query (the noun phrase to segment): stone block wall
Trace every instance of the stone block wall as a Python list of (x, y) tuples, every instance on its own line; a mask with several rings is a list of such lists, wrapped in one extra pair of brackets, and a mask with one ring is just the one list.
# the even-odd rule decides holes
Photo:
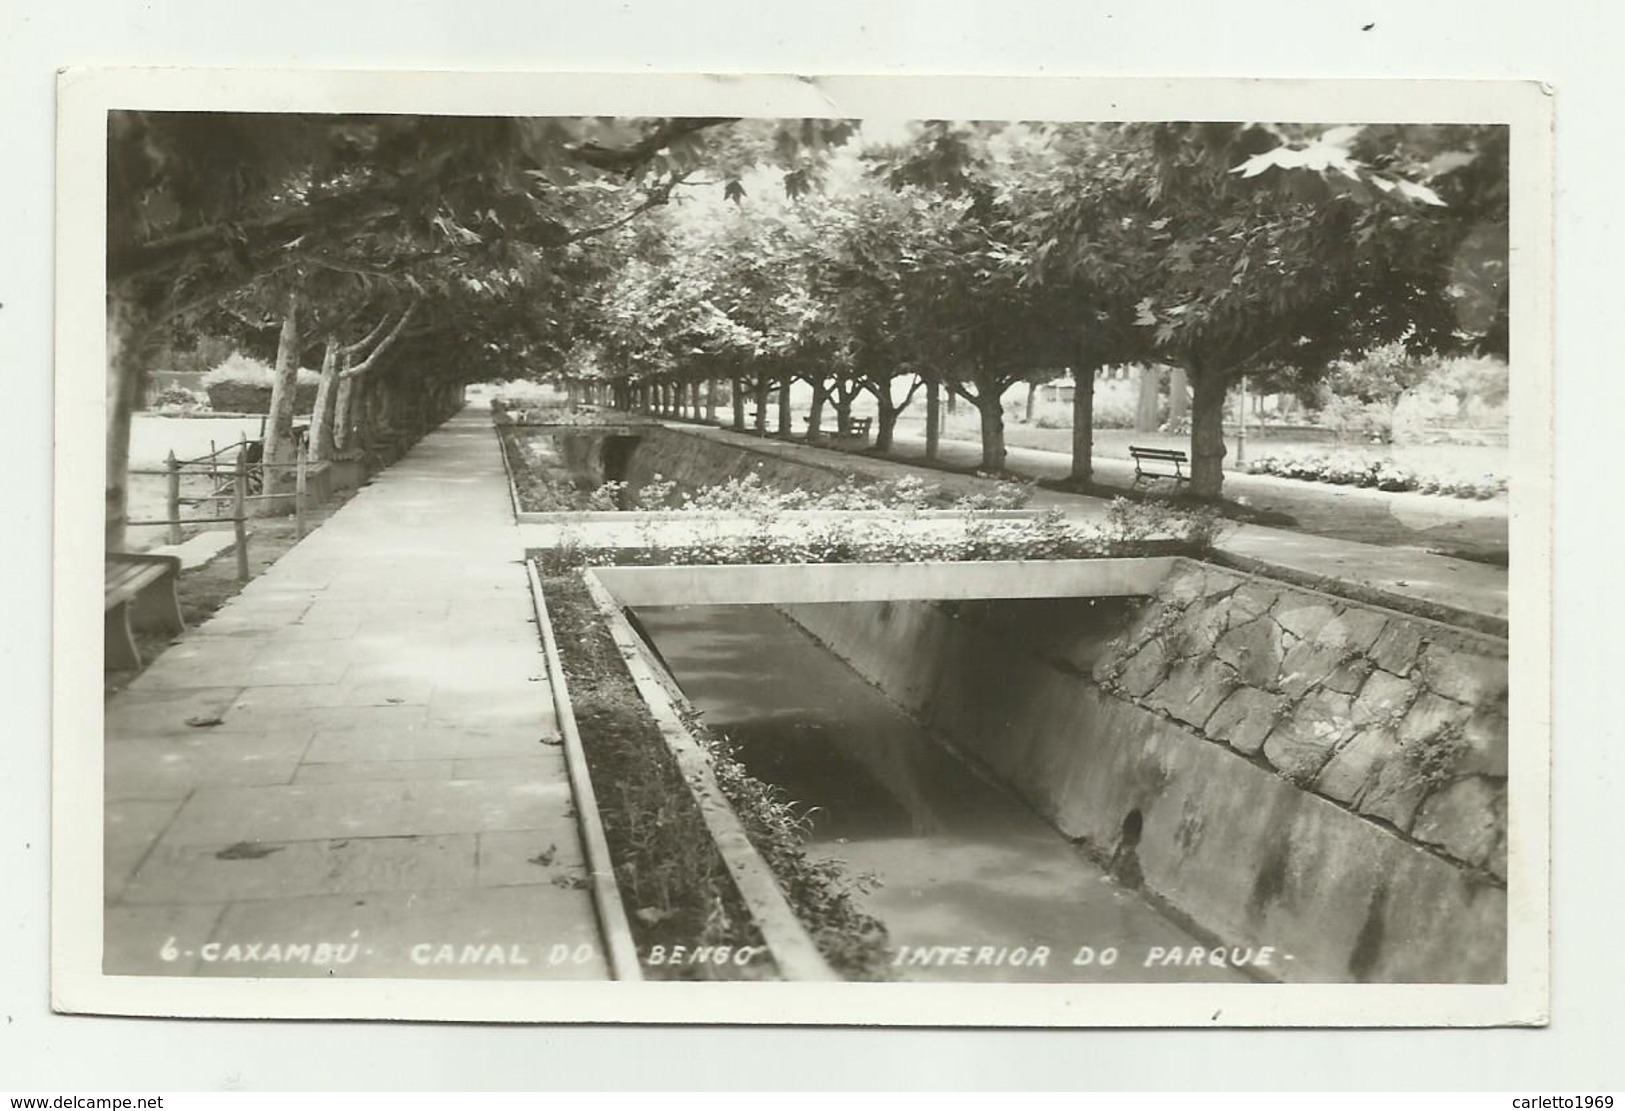
[(1182, 562), (1151, 603), (1095, 663), (1092, 676), (1102, 688), (1273, 770), (1282, 777), (1431, 849), (1504, 881), (1506, 875), (1507, 665), (1505, 642), (1410, 616), (1351, 603), (1293, 586), (1192, 562)]
[(1067, 837), (1181, 918), (1224, 945), (1279, 947), (1282, 979), (1299, 982), (1501, 982), (1506, 969), (1505, 807), (1506, 803), (1505, 642), (1182, 559), (1153, 598), (1144, 600), (892, 601), (782, 605), (782, 610), (950, 745), (1032, 806)]

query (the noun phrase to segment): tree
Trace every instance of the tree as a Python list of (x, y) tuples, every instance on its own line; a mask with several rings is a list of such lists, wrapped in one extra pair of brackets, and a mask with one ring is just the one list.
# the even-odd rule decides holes
[[(839, 121), (776, 121), (742, 139), (725, 137), (730, 121), (719, 119), (532, 119), (114, 112), (109, 119), (107, 544), (111, 550), (123, 547), (130, 411), (153, 350), (174, 321), (278, 275), (353, 264), (354, 244), (422, 245), (426, 261), (447, 254), (470, 262), (467, 279), (509, 293), (526, 282), (522, 259), (554, 254), (604, 236), (668, 201), (672, 190), (693, 168), (714, 157), (725, 170), (764, 142), (787, 158), (806, 160), (809, 147), (850, 128)], [(419, 351), (452, 337), (468, 338), (453, 327), (438, 337), (416, 336)], [(446, 317), (423, 312), (418, 328)], [(394, 377), (380, 380), (386, 390), (398, 388)], [(444, 374), (473, 373), (463, 366)]]
[[(822, 309), (807, 320), (817, 322), (825, 347), (835, 356), (828, 364), (835, 382), (826, 386), (827, 374), (818, 373), (815, 392), (835, 399), (845, 432), (852, 399), (860, 392), (870, 393), (877, 405), (876, 450), (889, 451), (899, 417), (934, 371), (929, 362), (934, 350), (924, 333), (921, 262), (933, 251), (932, 240), (947, 228), (933, 197), (918, 189), (889, 190), (871, 183), (856, 183), (842, 194), (803, 202), (802, 209), (810, 230), (809, 288)], [(894, 395), (894, 382), (905, 375), (911, 379), (901, 400)]]
[[(1192, 492), (1215, 497), (1222, 487), (1223, 417), (1227, 390), (1240, 376), (1289, 368), (1304, 376), (1320, 375), (1337, 356), (1398, 339), (1419, 350), (1472, 341), (1461, 328), (1451, 264), (1467, 235), (1462, 220), (1452, 220), (1434, 181), (1495, 158), (1493, 145), (1464, 132), (1428, 134), (1429, 144), (1442, 145), (1446, 137), (1471, 141), (1477, 149), (1434, 158), (1431, 172), (1409, 177), (1395, 171), (1416, 169), (1419, 160), (1405, 155), (1414, 137), (1405, 130), (1221, 124), (1125, 125), (1111, 201), (1123, 215), (1082, 238), (1089, 253), (1116, 257), (1143, 294), (1135, 303), (1135, 321), (1160, 359), (1184, 367), (1192, 383)], [(1493, 259), (1478, 270), (1494, 273)]]
[[(1069, 365), (1075, 374), (1073, 479), (1087, 484), (1091, 477), (1093, 380), (1100, 366), (1127, 360), (1145, 346), (1128, 326), (1131, 270), (1118, 253), (1098, 250), (1093, 230), (1119, 214), (1113, 188), (1120, 135), (1103, 125), (956, 124), (936, 120), (922, 126), (912, 140), (877, 158), (892, 186), (929, 188), (956, 217), (942, 251), (934, 255), (935, 279), (922, 283), (925, 301), (938, 315), (929, 327), (944, 342), (939, 361), (948, 395), (969, 399), (980, 413), (984, 469), (1004, 466), (1002, 394), (1014, 383), (1047, 381)], [(939, 429), (940, 417), (928, 423), (928, 450)]]

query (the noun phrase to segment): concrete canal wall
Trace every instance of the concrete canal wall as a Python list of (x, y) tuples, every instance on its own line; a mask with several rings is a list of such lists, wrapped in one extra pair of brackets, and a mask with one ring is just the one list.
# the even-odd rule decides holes
[(634, 494), (657, 479), (676, 482), (680, 490), (695, 490), (704, 486), (721, 484), (756, 474), (769, 487), (820, 492), (835, 489), (848, 479), (849, 472), (836, 465), (838, 457), (832, 456), (830, 465), (753, 449), (747, 444), (731, 443), (653, 424), (610, 429), (586, 427), (549, 429), (562, 461), (577, 484), (590, 489), (610, 480), (626, 482)]
[(1183, 559), (1148, 600), (884, 601), (782, 606), (791, 617), (965, 755), (986, 767), (1067, 835), (1181, 916), (1228, 945), (1277, 947), (1289, 981), (1498, 982), (1506, 975), (1506, 649), (1503, 641)]

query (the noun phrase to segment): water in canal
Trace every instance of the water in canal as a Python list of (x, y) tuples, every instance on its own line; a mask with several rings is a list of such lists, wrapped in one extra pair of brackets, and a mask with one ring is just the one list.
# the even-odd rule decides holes
[(887, 925), (896, 958), (892, 970), (899, 978), (925, 980), (1108, 981), (1230, 981), (1244, 978), (1234, 969), (1189, 962), (1192, 948), (1210, 945), (1171, 922), (1134, 891), (1122, 887), (1026, 806), (967, 765), (785, 615), (770, 606), (640, 607), (636, 616), (682, 688), (708, 724), (731, 737), (747, 770), (813, 809), (812, 851), (844, 860), (852, 873), (872, 872), (882, 884), (864, 897), (864, 907)]

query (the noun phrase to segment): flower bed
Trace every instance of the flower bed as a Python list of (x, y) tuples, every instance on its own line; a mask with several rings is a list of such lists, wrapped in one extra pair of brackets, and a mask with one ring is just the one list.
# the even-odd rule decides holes
[(1255, 457), (1248, 465), (1249, 473), (1272, 475), (1306, 481), (1355, 486), (1393, 492), (1415, 492), (1484, 500), (1506, 493), (1509, 484), (1506, 476), (1489, 472), (1475, 475), (1434, 471), (1403, 465), (1390, 458), (1372, 458), (1349, 453), (1270, 453)]
[(1200, 555), (1211, 549), (1226, 524), (1210, 510), (1188, 510), (1159, 503), (1116, 500), (1103, 525), (1074, 525), (1057, 509), (1026, 519), (1002, 519), (971, 511), (958, 518), (926, 520), (908, 511), (853, 519), (808, 518), (791, 521), (770, 512), (749, 515), (749, 527), (741, 531), (716, 518), (700, 518), (674, 539), (665, 526), (683, 515), (646, 515), (638, 521), (639, 544), (627, 548), (588, 547), (574, 530), (564, 529), (552, 548), (541, 552), (542, 567), (549, 575), (588, 565), (707, 565), (964, 562), (1104, 558), (1163, 555)]

